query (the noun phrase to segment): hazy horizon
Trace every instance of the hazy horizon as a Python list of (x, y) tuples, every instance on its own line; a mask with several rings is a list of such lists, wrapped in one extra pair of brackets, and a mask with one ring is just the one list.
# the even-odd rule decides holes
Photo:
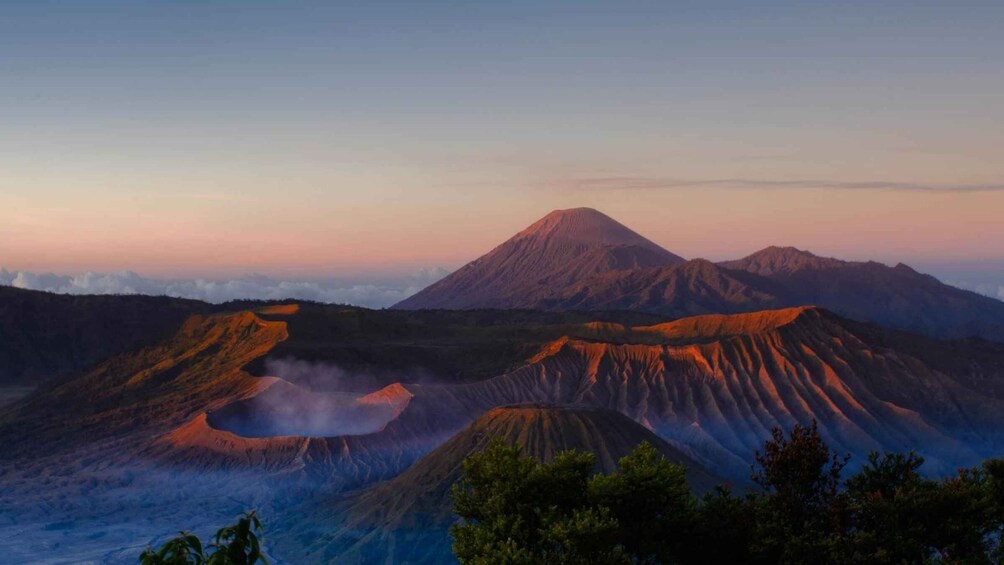
[[(0, 285), (68, 294), (135, 294), (160, 295), (201, 300), (216, 303), (245, 298), (267, 300), (294, 299), (333, 303), (344, 303), (375, 308), (388, 307), (444, 277), (478, 256), (474, 256), (455, 265), (420, 267), (407, 273), (402, 267), (380, 272), (304, 272), (293, 270), (276, 270), (266, 273), (251, 270), (226, 274), (192, 273), (180, 276), (158, 276), (127, 269), (111, 272), (39, 272), (9, 269), (0, 263)], [(1004, 264), (962, 260), (953, 262), (926, 262), (910, 264), (912, 268), (934, 276), (948, 284), (995, 298), (1004, 300)], [(892, 266), (903, 261), (867, 256), (837, 257), (844, 260), (876, 261)], [(720, 261), (740, 258), (760, 250), (756, 249), (742, 255), (730, 256), (701, 255), (687, 258)], [(514, 229), (512, 233), (499, 236), (498, 244), (520, 230)], [(815, 252), (797, 245), (791, 245), (806, 251)]]

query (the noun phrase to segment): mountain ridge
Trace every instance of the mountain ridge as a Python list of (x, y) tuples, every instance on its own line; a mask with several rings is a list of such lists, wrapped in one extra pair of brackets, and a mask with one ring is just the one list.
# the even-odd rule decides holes
[(0, 285), (0, 370), (0, 386), (20, 385), (34, 386), (87, 369), (113, 355), (150, 345), (169, 336), (192, 314), (209, 314), (215, 309), (212, 305), (192, 300), (163, 297), (131, 295), (125, 296), (75, 296), (23, 289)]
[(776, 246), (772, 245), (740, 259), (716, 263), (720, 266), (728, 269), (745, 271), (764, 276), (769, 276), (778, 273), (790, 273), (810, 268), (830, 268), (843, 265), (848, 262), (834, 258), (820, 257), (810, 252), (790, 246)]
[[(902, 263), (891, 267), (874, 261), (858, 262), (824, 257), (793, 247), (770, 246), (740, 259), (715, 263), (702, 259), (685, 260), (664, 250), (647, 240), (591, 208), (552, 212), (490, 252), (393, 307), (404, 309), (444, 308), (449, 309), (513, 308), (557, 311), (628, 310), (677, 317), (714, 313), (728, 314), (815, 304), (849, 318), (948, 339), (974, 337), (1004, 342), (1004, 302), (947, 285)], [(552, 254), (551, 239), (562, 240), (561, 253)], [(587, 250), (581, 247), (581, 241), (592, 241)], [(607, 226), (600, 230), (582, 226)]]

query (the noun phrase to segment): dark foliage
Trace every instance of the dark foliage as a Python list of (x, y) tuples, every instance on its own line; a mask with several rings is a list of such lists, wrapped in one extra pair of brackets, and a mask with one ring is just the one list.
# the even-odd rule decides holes
[(839, 536), (833, 535), (841, 530), (843, 516), (843, 502), (839, 496), (841, 472), (848, 458), (831, 452), (822, 440), (814, 421), (811, 427), (796, 426), (788, 437), (777, 427), (772, 432), (772, 439), (765, 443), (763, 451), (756, 454), (756, 461), (752, 468), (752, 478), (766, 493), (757, 503), (755, 522), (757, 526), (753, 542), (754, 553), (763, 556), (771, 563), (818, 563), (832, 553), (839, 544)]
[(734, 563), (893, 564), (926, 563), (992, 564), (1004, 562), (1001, 540), (1004, 529), (1004, 460), (991, 459), (976, 469), (964, 469), (942, 481), (926, 479), (918, 472), (924, 460), (915, 454), (873, 453), (860, 471), (845, 481), (840, 477), (848, 458), (830, 451), (815, 427), (796, 426), (787, 436), (777, 428), (757, 456), (751, 475), (762, 490), (738, 495), (725, 485), (697, 500), (686, 486), (683, 467), (671, 463), (645, 443), (620, 461), (617, 473), (592, 475), (593, 456), (567, 452), (544, 464), (522, 455), (520, 448), (499, 442), (465, 460), (463, 481), (454, 488), (455, 510), (462, 520), (452, 531), (455, 553), (462, 564), (527, 563), (665, 563), (730, 564)]
[(466, 483), (453, 489), (456, 511), (472, 523), (453, 528), (455, 553), (462, 562), (523, 564), (544, 563), (579, 564), (628, 563), (617, 543), (620, 534), (617, 521), (608, 509), (591, 505), (587, 497), (594, 460), (593, 454), (569, 452), (560, 453), (552, 463), (542, 464), (531, 458), (522, 456), (521, 448), (494, 441), (489, 448), (468, 458), (464, 463)]
[(214, 535), (214, 543), (204, 547), (198, 536), (182, 531), (179, 536), (168, 541), (158, 550), (146, 549), (140, 557), (140, 565), (253, 565), (257, 563), (268, 565), (268, 561), (262, 554), (258, 535), (261, 530), (261, 523), (253, 510), (241, 517), (236, 524), (222, 528)]

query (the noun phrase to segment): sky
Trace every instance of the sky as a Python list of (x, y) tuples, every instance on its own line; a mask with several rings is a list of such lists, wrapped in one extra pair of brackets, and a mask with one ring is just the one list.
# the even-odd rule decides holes
[(952, 283), (1004, 294), (1004, 2), (976, 2), (480, 2), (62, 1), (8, 0), (0, 3), (0, 263), (10, 280), (51, 273), (90, 282), (109, 274), (185, 284), (243, 281), (320, 285), (316, 293), (361, 287), (401, 293), (482, 254), (552, 209), (586, 206), (597, 208), (679, 255), (719, 260), (740, 257), (768, 245), (793, 245), (826, 256), (906, 263)]

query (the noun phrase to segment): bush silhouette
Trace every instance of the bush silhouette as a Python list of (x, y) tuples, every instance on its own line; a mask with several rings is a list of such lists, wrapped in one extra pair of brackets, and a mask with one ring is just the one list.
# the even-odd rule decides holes
[(261, 524), (255, 512), (251, 511), (243, 515), (236, 524), (221, 528), (214, 536), (214, 542), (205, 547), (198, 537), (186, 532), (180, 532), (179, 536), (167, 541), (159, 550), (146, 549), (140, 557), (140, 565), (253, 565), (257, 563), (268, 565), (268, 560), (261, 554), (260, 542), (257, 532), (261, 532)]

